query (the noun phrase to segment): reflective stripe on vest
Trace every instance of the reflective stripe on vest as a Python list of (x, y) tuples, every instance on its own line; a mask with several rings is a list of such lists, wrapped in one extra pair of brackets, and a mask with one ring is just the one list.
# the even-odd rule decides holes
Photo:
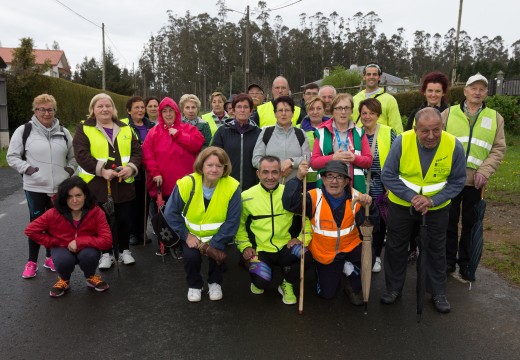
[[(331, 208), (322, 193), (321, 189), (317, 188), (309, 191), (312, 201), (312, 205), (316, 210), (314, 215), (310, 220), (313, 230), (313, 235), (312, 240), (308, 246), (315, 260), (323, 264), (328, 264), (332, 262), (337, 254), (341, 252), (350, 252), (361, 243), (358, 230), (355, 224), (355, 211), (359, 209), (360, 205), (356, 204), (354, 211), (350, 210), (351, 206), (351, 200), (346, 200), (345, 205), (345, 213), (340, 228), (338, 228), (334, 219)], [(357, 196), (358, 192), (352, 189), (352, 196)]]
[(195, 187), (193, 197), (185, 217), (185, 224), (189, 232), (195, 235), (203, 242), (208, 242), (218, 231), (227, 218), (227, 208), (232, 197), (240, 184), (230, 176), (220, 178), (215, 189), (211, 200), (206, 210), (205, 207), (202, 186), (202, 176), (194, 172), (192, 175), (195, 181), (195, 186), (189, 176), (186, 176), (176, 182), (181, 197), (186, 205), (193, 187)]
[[(109, 157), (109, 143), (104, 134), (99, 129), (94, 126), (87, 126), (83, 125), (83, 131), (88, 138), (90, 143), (90, 153), (95, 159), (102, 162), (106, 162), (114, 159)], [(124, 126), (119, 128), (119, 131), (116, 137), (119, 154), (122, 162), (121, 166), (126, 166), (130, 160), (132, 136), (133, 132), (130, 126)], [(96, 176), (79, 167), (79, 175), (87, 184)], [(126, 183), (134, 183), (134, 177), (130, 177), (124, 180)]]
[[(455, 137), (443, 131), (441, 137), (440, 142), (428, 170), (423, 178), (416, 135), (414, 131), (410, 130), (402, 133), (402, 148), (399, 169), (399, 178), (403, 184), (416, 193), (430, 197), (441, 191), (447, 185), (447, 179), (451, 172), (453, 157), (456, 141)], [(390, 191), (389, 194), (389, 200), (397, 204), (409, 207), (412, 204), (400, 198)], [(450, 199), (442, 204), (429, 209), (434, 210), (444, 207), (450, 203)]]
[(473, 126), (470, 127), (468, 119), (462, 110), (459, 104), (451, 107), (446, 123), (446, 131), (455, 136), (462, 143), (466, 155), (467, 167), (473, 169), (477, 169), (489, 155), (496, 135), (497, 125), (497, 113), (494, 109), (485, 108), (481, 111)]

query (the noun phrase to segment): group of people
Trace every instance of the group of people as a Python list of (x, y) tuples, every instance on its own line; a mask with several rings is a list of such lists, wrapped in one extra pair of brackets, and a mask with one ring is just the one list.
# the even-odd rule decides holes
[[(469, 78), (464, 91), (466, 99), (459, 105), (447, 106), (448, 78), (438, 71), (425, 75), (422, 87), (427, 102), (410, 117), (405, 133), (396, 99), (379, 86), (383, 68), (372, 62), (363, 69), (366, 88), (354, 97), (328, 86), (306, 85), (300, 108), (289, 95), (289, 84), (282, 75), (273, 80), (271, 101), (266, 102), (263, 87), (252, 83), (245, 93), (235, 95), (229, 102), (221, 92), (211, 94), (212, 111), (199, 117), (201, 102), (194, 94), (184, 94), (178, 104), (172, 99), (130, 97), (126, 105), (128, 117), (120, 120), (111, 97), (100, 93), (91, 100), (88, 119), (78, 125), (73, 138), (54, 116), (57, 109), (54, 97), (44, 94), (34, 99), (32, 125), (28, 138), (25, 124), (14, 132), (6, 159), (23, 176), (31, 222), (25, 231), (29, 239), (29, 258), (22, 276), (27, 279), (36, 276), (39, 245), (47, 248), (45, 266), (57, 271), (60, 277), (49, 294), (59, 296), (66, 292), (74, 265), (79, 264), (90, 286), (101, 292), (109, 287), (95, 271), (110, 268), (116, 259), (127, 265), (136, 262), (128, 246), (143, 240), (147, 214), (158, 211), (154, 205), (159, 193), (166, 202), (164, 212), (166, 221), (181, 240), (189, 302), (201, 301), (204, 282), (200, 269), (204, 256), (209, 260), (207, 287), (210, 300), (221, 300), (226, 244), (235, 243), (251, 278), (250, 292), (261, 295), (273, 281), (275, 267), (281, 270), (280, 292), (284, 304), (296, 304), (295, 287), (303, 251), (307, 268), (314, 264), (317, 278), (316, 293), (327, 300), (336, 296), (345, 281), (345, 291), (352, 305), (361, 305), (361, 239), (358, 227), (365, 221), (363, 207), (368, 207), (374, 224), (372, 272), (385, 271), (386, 290), (380, 301), (392, 305), (402, 294), (409, 252), (418, 251), (427, 268), (427, 289), (438, 312), (450, 312), (445, 290), (447, 274), (455, 272), (458, 263), (460, 279), (468, 280), (469, 236), (474, 219), (470, 209), (480, 198), (480, 192), (497, 168), (505, 153), (504, 120), (497, 112), (486, 107), (487, 79), (479, 74)], [(428, 225), (428, 239), (415, 244), (420, 221)], [(458, 242), (458, 225), (462, 206), (462, 234)], [(385, 259), (380, 258), (386, 238)], [(304, 181), (308, 191), (302, 195)]]

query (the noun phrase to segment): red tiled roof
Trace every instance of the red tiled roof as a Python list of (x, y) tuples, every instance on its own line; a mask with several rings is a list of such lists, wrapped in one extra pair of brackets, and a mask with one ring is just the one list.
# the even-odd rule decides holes
[[(45, 60), (49, 59), (52, 66), (56, 66), (63, 56), (63, 65), (68, 68), (68, 63), (64, 54), (64, 50), (47, 50), (33, 49), (33, 53), (35, 56), (35, 62), (38, 66), (44, 64)], [(2, 57), (6, 64), (11, 64), (13, 59), (13, 52), (14, 48), (6, 48), (0, 47), (0, 57)]]

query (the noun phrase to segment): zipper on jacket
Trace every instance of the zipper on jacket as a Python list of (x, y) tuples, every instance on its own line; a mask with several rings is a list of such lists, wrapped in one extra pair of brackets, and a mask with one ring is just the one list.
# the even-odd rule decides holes
[(271, 215), (271, 219), (272, 233), (270, 241), (273, 246), (278, 250), (276, 251), (280, 251), (280, 250), (273, 242), (275, 227), (274, 215), (273, 198), (273, 190), (270, 190), (270, 197)]

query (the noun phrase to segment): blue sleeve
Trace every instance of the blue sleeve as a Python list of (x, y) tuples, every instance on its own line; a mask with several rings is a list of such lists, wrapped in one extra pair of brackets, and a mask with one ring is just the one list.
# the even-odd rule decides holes
[(188, 234), (188, 230), (185, 223), (182, 213), (185, 204), (181, 197), (177, 186), (176, 185), (173, 191), (166, 204), (164, 212), (165, 219), (168, 224), (179, 236), (182, 241), (186, 241)]
[(381, 180), (384, 186), (398, 197), (406, 201), (410, 202), (413, 197), (417, 194), (406, 186), (399, 178), (400, 161), (402, 150), (402, 136), (398, 136), (393, 143), (386, 160), (381, 175)]
[(447, 201), (447, 200), (455, 198), (463, 189), (466, 181), (466, 162), (464, 149), (461, 143), (457, 139), (452, 160), (452, 166), (450, 174), (447, 179), (447, 184), (440, 192), (431, 197), (432, 200), (435, 206), (439, 205)]
[(210, 245), (216, 248), (223, 250), (226, 244), (234, 240), (236, 234), (238, 230), (240, 223), (241, 210), (242, 206), (241, 193), (241, 189), (239, 185), (228, 204), (226, 220), (224, 222), (220, 227), (218, 231), (212, 238), (210, 242)]

